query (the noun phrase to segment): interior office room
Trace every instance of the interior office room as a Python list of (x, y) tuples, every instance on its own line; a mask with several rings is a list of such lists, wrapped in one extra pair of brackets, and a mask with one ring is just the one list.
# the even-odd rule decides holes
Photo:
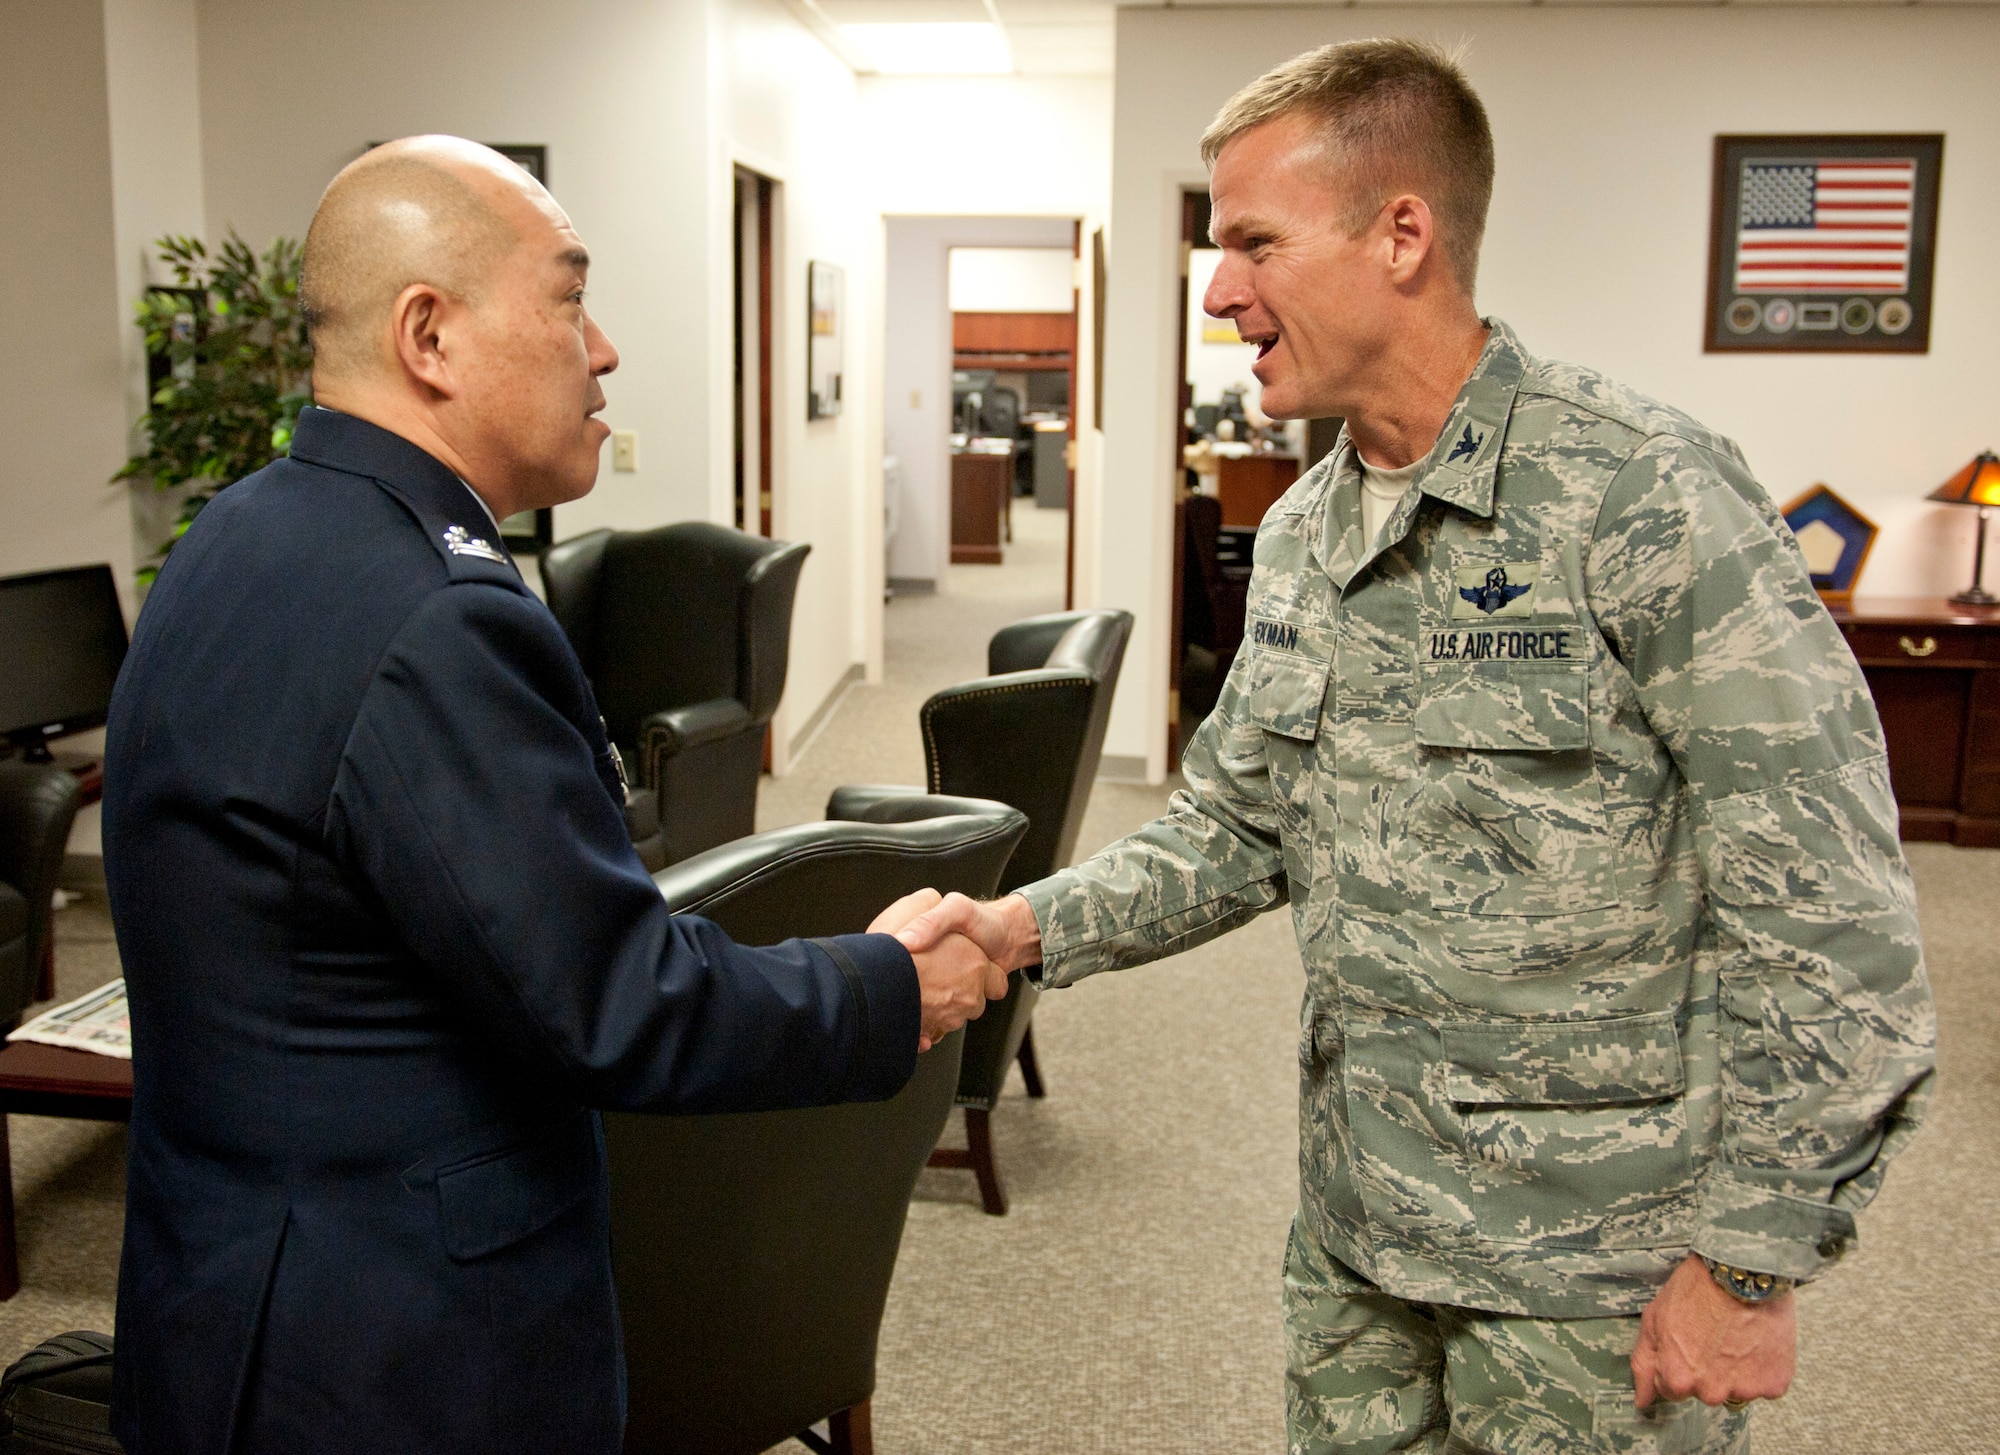
[[(1991, 1444), (2000, 1237), (1985, 1212), (2000, 1166), (1992, 997), (2000, 874), (1994, 702), (2000, 609), (1951, 599), (2000, 584), (1976, 487), (2000, 432), (1990, 341), (1999, 334), (2000, 6), (1993, 3), (1102, 4), (1091, 0), (592, 0), (557, 14), (523, 1), (0, 0), (0, 338), (0, 676), (24, 682), (56, 648), (4, 640), (10, 588), (24, 625), (111, 672), (188, 497), (120, 473), (150, 442), (141, 422), (199, 332), (158, 240), (301, 240), (327, 182), (375, 143), (436, 131), (496, 145), (543, 180), (590, 249), (589, 308), (621, 354), (602, 418), (613, 433), (588, 496), (504, 523), (511, 554), (570, 631), (625, 542), (697, 523), (735, 543), (648, 569), (727, 572), (683, 589), (680, 624), (637, 622), (626, 641), (695, 631), (718, 677), (666, 711), (726, 701), (729, 737), (676, 764), (682, 727), (633, 738), (643, 858), (662, 874), (716, 846), (821, 824), (853, 784), (1006, 798), (1011, 772), (1067, 822), (1073, 863), (1166, 812), (1185, 750), (1241, 646), (1257, 523), (1332, 447), (1338, 424), (1264, 416), (1253, 347), (1200, 307), (1216, 265), (1201, 133), (1240, 86), (1311, 47), (1384, 35), (1459, 45), (1493, 126), (1498, 166), (1476, 300), (1539, 357), (1584, 363), (1734, 439), (1822, 577), (1881, 712), (1939, 1022), (1939, 1092), (1834, 1276), (1800, 1291), (1797, 1382), (1756, 1414), (1757, 1448), (1855, 1454)], [(987, 1084), (944, 1081), (883, 1226), (842, 1228), (882, 1286), (833, 1294), (862, 1311), (836, 1358), (804, 1337), (771, 1343), (814, 1385), (813, 1359), (861, 1370), (864, 1411), (817, 1410), (805, 1447), (901, 1452), (1266, 1451), (1286, 1439), (1281, 1268), (1298, 1193), (1300, 953), (1287, 912), (1160, 963), (1009, 1005)], [(115, 1334), (130, 1062), (42, 1042), (10, 1042), (46, 1059), (0, 1084), (11, 1167), (0, 1273), (0, 1365), (69, 1329)], [(1928, 289), (1917, 325), (1867, 291), (1867, 318), (1725, 287), (1722, 138), (1919, 140), (1937, 196), (1918, 241)], [(103, 875), (103, 701), (13, 711), (5, 771), (48, 750), (78, 788), (19, 919), (23, 1023), (121, 976)], [(859, 1207), (842, 1174), (909, 1133), (800, 1122), (796, 1167), (719, 1150), (700, 1127), (648, 1154), (648, 1187), (672, 1185), (674, 1156), (711, 1157), (773, 1206)], [(986, 714), (990, 679), (1021, 671), (1071, 682), (1082, 736), (1024, 775), (994, 745), (1048, 723)], [(629, 1338), (673, 1332), (680, 1263), (618, 1252), (621, 1287), (657, 1301)], [(713, 1271), (747, 1255), (691, 1203), (703, 1298), (749, 1301)], [(1056, 613), (1094, 614), (1059, 644), (1008, 629)], [(607, 704), (630, 661), (579, 652)], [(1885, 347), (1792, 348), (1808, 326)], [(152, 344), (132, 320), (145, 297), (167, 298)], [(733, 665), (777, 655), (776, 681)]]

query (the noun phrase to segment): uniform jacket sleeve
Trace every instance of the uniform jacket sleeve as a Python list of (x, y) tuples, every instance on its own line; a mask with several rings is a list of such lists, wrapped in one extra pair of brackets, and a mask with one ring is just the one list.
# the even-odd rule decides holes
[(1085, 862), (1019, 890), (1036, 913), (1044, 956), (1040, 984), (1061, 987), (1097, 971), (1122, 968), (1174, 954), (1219, 936), (1288, 899), (1262, 730), (1245, 713), (1244, 692), (1251, 654), (1242, 652), (1230, 671), (1216, 708), (1191, 741), (1182, 767), (1189, 787), (1172, 795), (1167, 814)]
[(1704, 1176), (1694, 1249), (1723, 1262), (1806, 1280), (1851, 1244), (1855, 1212), (1878, 1191), (1887, 1162), (1915, 1131), (1933, 1083), (1935, 1025), (1880, 726), (1861, 673), (1816, 594), (1792, 536), (1738, 456), (1663, 435), (1640, 446), (1611, 483), (1589, 550), (1585, 574), (1592, 609), (1646, 717), (1685, 780), (1707, 910), (1700, 951), (1718, 959), (1724, 1122), (1720, 1156)]
[(754, 949), (737, 945), (708, 920), (670, 914), (633, 850), (592, 755), (608, 750), (576, 725), (596, 717), (582, 673), (552, 617), (535, 601), (492, 584), (458, 583), (432, 593), (413, 613), (382, 658), (350, 733), (328, 805), (326, 832), (331, 849), (371, 891), (415, 957), (502, 1050), (556, 1074), (590, 1106), (665, 1111), (751, 1110), (885, 1097), (902, 1087), (915, 1065), (919, 990), (908, 954), (889, 936), (849, 936)]

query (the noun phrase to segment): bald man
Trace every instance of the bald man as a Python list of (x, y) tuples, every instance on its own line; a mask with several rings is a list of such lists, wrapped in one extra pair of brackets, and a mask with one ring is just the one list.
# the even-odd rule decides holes
[(418, 138), (377, 149), (344, 170), (327, 191), (305, 242), (304, 291), (316, 345), (315, 392), (287, 458), (222, 492), (178, 544), (147, 601), (110, 713), (104, 829), (106, 872), (133, 1009), (135, 1082), (113, 1424), (130, 1455), (244, 1452), (616, 1452), (622, 1443), (623, 1384), (598, 1107), (666, 1111), (751, 1110), (887, 1097), (906, 1083), (920, 1046), (956, 1027), (1006, 982), (965, 940), (913, 958), (886, 933), (744, 949), (702, 919), (670, 916), (624, 834), (620, 775), (585, 677), (562, 632), (499, 546), (496, 518), (581, 497), (595, 482), (612, 348), (583, 305), (588, 253), (549, 195), (496, 153), (452, 138)]

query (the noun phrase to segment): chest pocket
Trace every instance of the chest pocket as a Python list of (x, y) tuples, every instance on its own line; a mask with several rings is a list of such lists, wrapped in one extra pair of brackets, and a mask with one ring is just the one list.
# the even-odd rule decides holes
[(1421, 778), (1411, 806), (1410, 841), (1419, 856), (1432, 907), (1490, 916), (1554, 916), (1617, 905), (1616, 846), (1610, 834), (1590, 748), (1585, 664), (1453, 663), (1425, 670), (1414, 720)]
[(1322, 629), (1300, 628), (1292, 637), (1303, 650), (1296, 652), (1249, 644), (1252, 655), (1244, 699), (1247, 716), (1263, 733), (1264, 750), (1286, 871), (1296, 895), (1303, 895), (1311, 884), (1310, 851), (1317, 744), (1330, 667), (1331, 645)]

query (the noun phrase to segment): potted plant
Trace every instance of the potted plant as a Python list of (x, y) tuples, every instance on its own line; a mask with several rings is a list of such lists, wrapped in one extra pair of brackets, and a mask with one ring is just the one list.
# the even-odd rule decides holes
[[(150, 288), (138, 302), (137, 317), (152, 365), (150, 407), (140, 423), (148, 443), (144, 453), (133, 456), (113, 479), (149, 477), (156, 490), (178, 492), (182, 502), (160, 560), (218, 491), (287, 453), (299, 410), (310, 401), (311, 354), (299, 292), (300, 246), (293, 240), (277, 238), (260, 258), (232, 231), (212, 260), (198, 238), (168, 236), (157, 241), (158, 255), (176, 282)], [(139, 570), (140, 584), (149, 584), (159, 569), (158, 559)]]

